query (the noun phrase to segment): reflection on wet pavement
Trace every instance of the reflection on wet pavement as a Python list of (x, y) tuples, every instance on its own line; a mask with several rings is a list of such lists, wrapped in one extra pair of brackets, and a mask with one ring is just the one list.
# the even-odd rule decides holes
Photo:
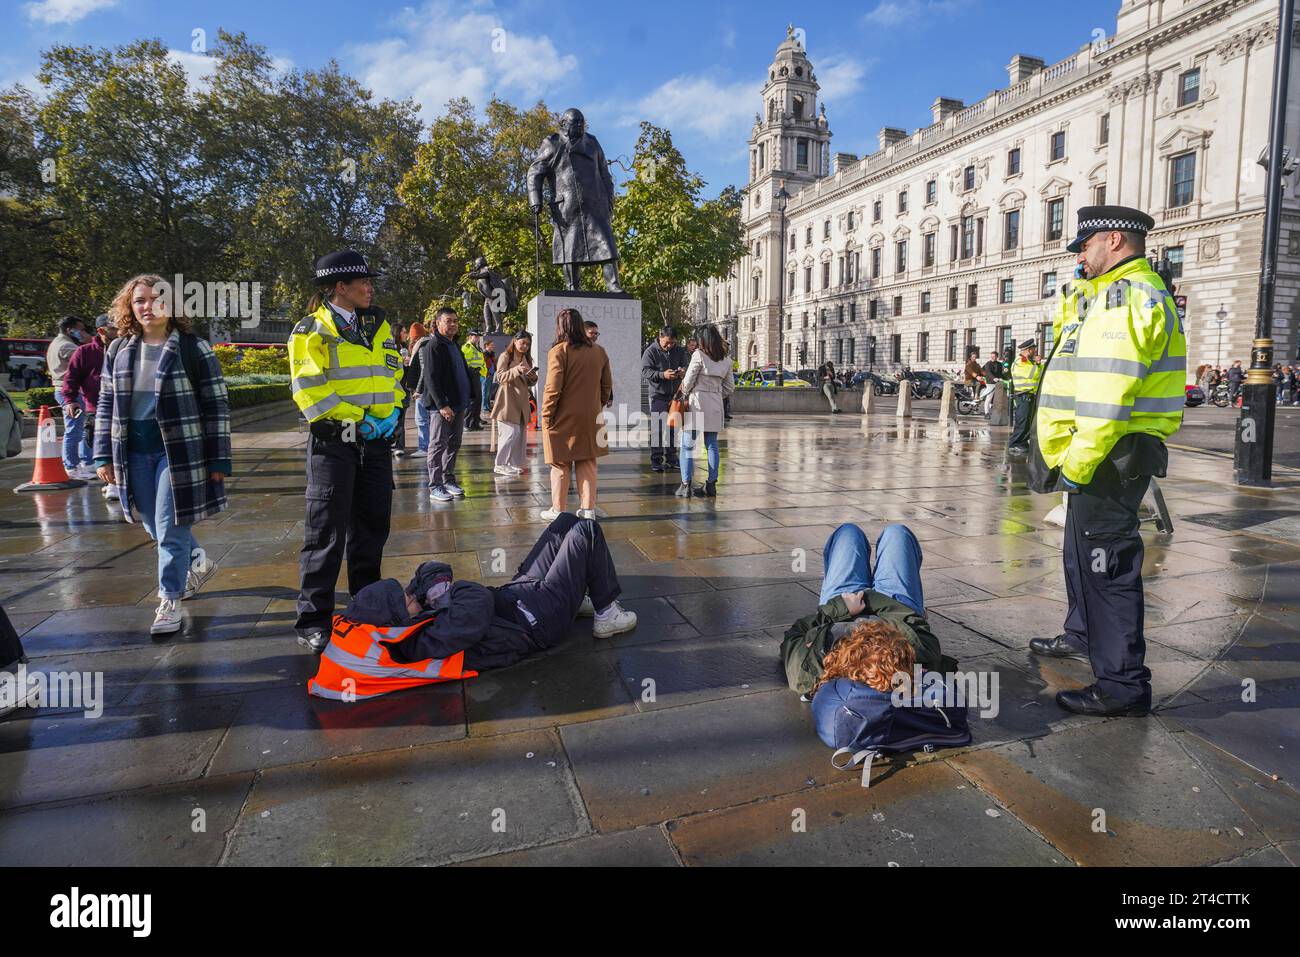
[[(1029, 638), (1056, 634), (1065, 612), (1059, 529), (1044, 522), (1057, 498), (1028, 493), (1021, 463), (1004, 460), (1005, 430), (858, 416), (790, 418), (740, 415), (724, 434), (718, 499), (674, 498), (675, 475), (649, 473), (646, 454), (620, 449), (601, 461), (599, 514), (639, 629), (599, 643), (583, 619), (559, 648), (507, 670), (350, 706), (307, 697), (303, 686), (316, 664), (291, 637), (303, 508), (303, 434), (288, 416), (237, 433), (231, 510), (196, 530), (219, 569), (185, 608), (185, 631), (167, 640), (151, 639), (155, 553), (141, 528), (125, 524), (94, 487), (25, 497), (0, 491), (0, 600), (23, 638), (31, 671), (102, 673), (103, 714), (25, 709), (0, 722), (0, 861), (47, 864), (721, 864), (1283, 864), (1299, 857), (1300, 499), (1295, 486), (1269, 491), (1234, 488), (1229, 461), (1175, 450), (1163, 489), (1176, 525), (1172, 536), (1146, 526), (1147, 640), (1157, 712), (1149, 718), (1092, 721), (1057, 709), (1054, 694), (1092, 681), (1087, 662), (1037, 659), (1026, 651)], [(998, 673), (998, 714), (972, 715), (973, 747), (895, 761), (862, 790), (854, 773), (836, 772), (811, 727), (808, 707), (787, 690), (776, 653), (786, 625), (815, 608), (824, 539), (843, 521), (861, 523), (872, 539), (885, 523), (906, 522), (922, 541), (928, 616), (945, 649), (971, 670)], [(468, 436), (461, 469), (468, 498), (452, 505), (427, 500), (419, 461), (400, 460), (386, 574), (401, 578), (430, 556), (451, 562), (458, 576), (495, 584), (515, 567), (539, 532), (549, 497), (539, 450), (530, 444), (530, 472), (517, 479), (494, 478), (485, 434)], [(30, 462), (0, 463), (0, 487), (19, 484)]]

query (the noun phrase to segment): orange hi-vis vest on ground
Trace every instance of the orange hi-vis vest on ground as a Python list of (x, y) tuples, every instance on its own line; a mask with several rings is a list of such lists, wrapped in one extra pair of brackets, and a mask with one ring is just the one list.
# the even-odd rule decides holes
[(397, 662), (390, 656), (389, 645), (401, 641), (427, 624), (429, 619), (398, 627), (382, 627), (351, 621), (340, 615), (334, 615), (331, 639), (321, 656), (318, 674), (307, 682), (308, 692), (319, 697), (352, 702), (427, 684), (476, 677), (478, 672), (463, 669), (464, 651), (442, 659), (429, 659), (408, 663)]

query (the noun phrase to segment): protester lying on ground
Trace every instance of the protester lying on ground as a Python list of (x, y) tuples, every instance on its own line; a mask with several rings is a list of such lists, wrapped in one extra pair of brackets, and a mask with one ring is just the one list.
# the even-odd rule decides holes
[(833, 532), (824, 548), (824, 579), (817, 611), (795, 622), (787, 629), (780, 649), (790, 688), (806, 696), (814, 690), (825, 669), (825, 658), (839, 640), (849, 635), (858, 619), (880, 619), (897, 629), (914, 649), (916, 660), (923, 668), (947, 673), (956, 670), (957, 661), (941, 653), (940, 644), (925, 619), (920, 571), (922, 556), (919, 542), (907, 527), (898, 523), (885, 526), (876, 544), (876, 562), (872, 568), (870, 545), (860, 527), (845, 523)]
[(855, 621), (850, 632), (825, 655), (823, 676), (817, 682), (812, 708), (815, 729), (823, 742), (836, 750), (831, 762), (839, 771), (861, 764), (863, 787), (870, 785), (871, 763), (877, 755), (967, 745), (971, 741), (964, 695), (951, 700), (941, 693), (921, 693), (915, 682), (916, 649), (897, 627), (879, 618)]
[(622, 608), (617, 599), (622, 590), (599, 523), (562, 512), (542, 534), (509, 583), (493, 587), (454, 578), (450, 565), (435, 561), (423, 562), (406, 588), (391, 578), (363, 587), (335, 622), (316, 677), (307, 683), (310, 694), (352, 701), (422, 684), (472, 677), (482, 670), (506, 667), (533, 653), (553, 647), (565, 637), (576, 616), (594, 616), (593, 636), (604, 639), (634, 629), (638, 616)]

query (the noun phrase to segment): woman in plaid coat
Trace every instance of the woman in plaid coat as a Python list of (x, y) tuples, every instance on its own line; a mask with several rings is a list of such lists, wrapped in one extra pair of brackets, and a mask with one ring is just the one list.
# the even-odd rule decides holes
[(191, 532), (192, 525), (227, 508), (224, 479), (232, 473), (227, 390), (218, 361), (209, 343), (191, 333), (189, 321), (179, 314), (180, 296), (155, 275), (140, 275), (124, 284), (109, 310), (119, 334), (106, 355), (95, 421), (112, 427), (96, 429), (94, 454), (99, 478), (119, 485), (125, 519), (135, 522), (135, 511), (158, 546), (159, 604), (151, 634), (171, 634), (182, 628), (178, 602), (194, 593), (212, 570)]

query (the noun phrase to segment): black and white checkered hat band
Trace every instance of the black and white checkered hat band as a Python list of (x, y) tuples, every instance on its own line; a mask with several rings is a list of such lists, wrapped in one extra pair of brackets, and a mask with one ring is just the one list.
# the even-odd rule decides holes
[(1136, 232), (1146, 234), (1147, 228), (1143, 223), (1133, 220), (1113, 218), (1083, 220), (1079, 225), (1079, 232), (1096, 231), (1125, 231)]
[(316, 277), (319, 278), (347, 273), (365, 273), (369, 271), (367, 266), (363, 264), (358, 265), (334, 266), (316, 270)]

